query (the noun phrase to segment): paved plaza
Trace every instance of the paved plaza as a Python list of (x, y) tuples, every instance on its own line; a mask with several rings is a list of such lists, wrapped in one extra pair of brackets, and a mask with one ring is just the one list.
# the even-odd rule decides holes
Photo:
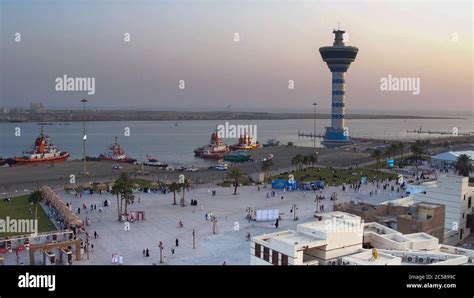
[[(337, 192), (337, 202), (343, 202), (352, 200), (376, 203), (401, 197), (399, 193), (387, 190), (371, 196), (368, 193), (376, 187), (371, 183), (362, 186), (359, 193), (350, 188), (345, 191), (340, 187), (329, 187), (322, 191), (285, 191), (277, 190), (275, 197), (267, 197), (267, 192), (272, 192), (271, 188), (260, 188), (259, 192), (257, 186), (239, 187), (237, 195), (233, 195), (233, 187), (217, 187), (213, 185), (203, 185), (186, 192), (187, 207), (172, 205), (173, 194), (135, 192), (135, 204), (129, 205), (128, 211), (145, 211), (145, 221), (136, 221), (130, 224), (130, 230), (125, 232), (124, 223), (117, 221), (117, 206), (116, 197), (108, 193), (88, 195), (77, 197), (61, 191), (59, 193), (65, 202), (72, 203), (72, 210), (77, 213), (77, 208), (81, 206), (81, 219), (90, 218), (90, 224), (86, 228), (90, 235), (94, 249), (90, 252), (89, 259), (85, 256), (83, 260), (74, 264), (111, 265), (113, 253), (123, 256), (124, 265), (160, 265), (160, 257), (159, 240), (164, 244), (163, 252), (165, 265), (183, 265), (190, 264), (209, 265), (234, 264), (245, 265), (250, 264), (249, 247), (250, 242), (245, 239), (248, 232), (252, 236), (275, 231), (274, 221), (264, 222), (247, 221), (247, 207), (263, 209), (279, 209), (281, 217), (278, 230), (295, 229), (297, 224), (313, 220), (316, 208), (315, 195), (322, 195), (327, 198), (319, 203), (324, 204), (326, 212), (332, 211), (331, 193)], [(217, 217), (217, 234), (213, 234), (213, 223), (205, 218), (205, 214), (211, 212)], [(100, 213), (98, 209), (106, 198), (112, 205), (107, 207)], [(27, 252), (20, 253), (20, 262), (28, 264)], [(296, 203), (298, 220), (294, 222), (294, 214), (289, 212)], [(11, 260), (6, 260), (8, 264), (16, 264), (16, 256), (10, 256)], [(149, 248), (150, 257), (143, 257), (142, 250)], [(189, 204), (191, 198), (198, 201), (197, 207)], [(193, 249), (193, 229), (195, 230), (196, 248)], [(90, 211), (90, 204), (97, 204), (97, 210)], [(217, 191), (215, 196), (209, 193), (211, 189)], [(178, 227), (179, 220), (183, 222), (183, 228)], [(94, 239), (94, 231), (98, 232), (98, 238)], [(82, 208), (83, 203), (88, 207), (88, 211)], [(177, 203), (180, 199), (182, 194), (177, 194)], [(177, 238), (179, 242), (179, 247), (175, 242)], [(82, 232), (79, 237), (85, 237)], [(170, 249), (174, 249), (174, 255)]]

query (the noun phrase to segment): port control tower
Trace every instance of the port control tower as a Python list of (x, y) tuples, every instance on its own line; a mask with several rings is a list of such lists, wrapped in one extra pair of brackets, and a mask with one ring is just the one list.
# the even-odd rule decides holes
[(358, 48), (351, 46), (346, 46), (343, 39), (345, 31), (339, 30), (333, 30), (335, 38), (332, 46), (321, 47), (319, 51), (324, 62), (326, 62), (332, 74), (332, 102), (331, 127), (326, 127), (325, 135), (322, 144), (331, 147), (345, 145), (351, 143), (347, 127), (345, 125), (345, 74), (351, 64), (355, 59), (358, 52)]

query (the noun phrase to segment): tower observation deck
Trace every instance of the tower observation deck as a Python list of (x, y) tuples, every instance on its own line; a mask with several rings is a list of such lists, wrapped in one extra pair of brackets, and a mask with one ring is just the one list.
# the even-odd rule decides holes
[(346, 46), (343, 37), (345, 31), (339, 30), (333, 30), (335, 38), (332, 46), (321, 47), (319, 51), (324, 62), (326, 62), (332, 74), (332, 102), (331, 127), (326, 127), (326, 131), (324, 137), (323, 144), (327, 146), (338, 146), (350, 143), (350, 139), (348, 129), (345, 125), (345, 74), (351, 64), (355, 59), (358, 52), (358, 48), (351, 46)]

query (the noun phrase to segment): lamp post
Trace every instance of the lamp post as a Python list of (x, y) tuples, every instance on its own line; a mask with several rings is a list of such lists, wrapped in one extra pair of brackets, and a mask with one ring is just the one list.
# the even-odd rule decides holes
[(317, 103), (313, 103), (313, 118), (314, 122), (313, 133), (313, 149), (315, 149), (316, 137), (316, 132), (315, 134), (316, 128), (316, 107)]
[(86, 111), (86, 103), (89, 102), (85, 99), (80, 100), (83, 104), (83, 118), (84, 116), (83, 123), (83, 163), (84, 167), (83, 172), (84, 175), (87, 175), (86, 153), (86, 142), (87, 138), (86, 131), (85, 117)]
[(296, 216), (296, 212), (298, 209), (296, 204), (295, 203), (292, 207), (291, 211), (293, 212), (294, 218), (293, 217), (294, 221), (296, 221), (298, 220), (297, 214)]
[(195, 249), (195, 232), (194, 228), (192, 233), (193, 239), (193, 249)]
[(163, 247), (164, 249), (162, 241), (159, 242), (160, 254), (160, 263), (163, 263), (163, 255), (162, 251), (163, 253)]

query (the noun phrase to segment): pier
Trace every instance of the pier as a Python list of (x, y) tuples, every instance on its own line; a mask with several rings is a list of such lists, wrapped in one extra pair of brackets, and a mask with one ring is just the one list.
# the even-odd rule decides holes
[(459, 132), (456, 134), (451, 131), (441, 131), (433, 130), (435, 131), (429, 130), (424, 130), (420, 128), (421, 129), (415, 130), (417, 129), (411, 130), (407, 130), (407, 133), (426, 134), (433, 134), (444, 135), (463, 136), (469, 136), (474, 134), (474, 132)]

